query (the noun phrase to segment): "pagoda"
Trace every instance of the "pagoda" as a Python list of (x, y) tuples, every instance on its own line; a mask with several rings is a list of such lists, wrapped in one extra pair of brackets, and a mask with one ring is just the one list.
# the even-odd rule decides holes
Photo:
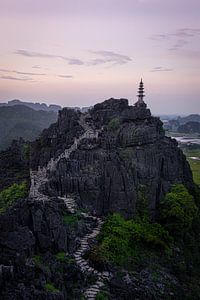
[(146, 108), (147, 105), (146, 104), (143, 99), (145, 97), (144, 90), (144, 85), (142, 79), (141, 80), (139, 86), (138, 93), (137, 98), (138, 96), (138, 100), (135, 104), (136, 107), (141, 107)]

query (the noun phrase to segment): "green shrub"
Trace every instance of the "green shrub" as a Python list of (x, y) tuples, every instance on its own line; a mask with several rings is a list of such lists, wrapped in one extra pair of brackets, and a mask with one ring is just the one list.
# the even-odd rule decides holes
[(161, 201), (160, 206), (160, 219), (162, 223), (169, 232), (175, 236), (182, 236), (189, 231), (192, 225), (194, 219), (198, 213), (198, 209), (196, 205), (192, 196), (182, 184), (173, 185), (170, 192), (166, 194), (165, 198)]
[(99, 291), (96, 296), (96, 300), (108, 300), (109, 299), (105, 292), (101, 291)]
[(55, 287), (53, 283), (46, 283), (44, 286), (45, 290), (49, 292), (60, 292), (60, 290)]
[(146, 186), (142, 185), (139, 185), (137, 194), (136, 211), (136, 216), (141, 220), (145, 221), (149, 220), (150, 216), (149, 212), (148, 201), (146, 196), (147, 192), (146, 190)]
[(66, 260), (66, 253), (64, 252), (60, 252), (56, 254), (56, 259), (61, 262), (65, 262)]
[(102, 228), (100, 236), (100, 244), (92, 249), (91, 257), (95, 260), (99, 260), (107, 262), (111, 262), (119, 265), (124, 266), (128, 265), (131, 260), (134, 263), (138, 262), (143, 259), (145, 255), (147, 256), (154, 252), (160, 252), (158, 253), (168, 254), (170, 250), (172, 239), (169, 234), (160, 224), (156, 223), (150, 223), (149, 221), (133, 220), (126, 220), (118, 214), (113, 214), (112, 216), (108, 217)]
[(80, 217), (81, 216), (77, 215), (64, 214), (63, 217), (63, 222), (67, 225), (72, 225), (72, 226), (76, 225), (78, 221), (80, 218)]
[(0, 212), (4, 212), (12, 203), (19, 199), (22, 199), (27, 196), (27, 191), (28, 193), (26, 181), (19, 184), (14, 184), (0, 192)]
[(41, 256), (37, 255), (36, 254), (33, 258), (33, 260), (35, 264), (37, 267), (41, 266), (42, 262), (41, 261)]
[(116, 131), (120, 126), (120, 120), (118, 118), (114, 118), (111, 120), (110, 121), (107, 126), (108, 130), (112, 131)]

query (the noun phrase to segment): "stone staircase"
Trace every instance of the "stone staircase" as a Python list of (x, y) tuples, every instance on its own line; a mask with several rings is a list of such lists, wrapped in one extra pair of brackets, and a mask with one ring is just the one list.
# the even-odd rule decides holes
[(95, 275), (97, 276), (97, 280), (95, 284), (91, 285), (88, 289), (84, 291), (84, 295), (87, 300), (95, 300), (97, 295), (97, 294), (105, 284), (105, 281), (108, 281), (112, 276), (112, 274), (108, 272), (102, 272), (98, 271), (89, 264), (89, 260), (88, 260), (84, 258), (84, 254), (90, 249), (89, 242), (90, 239), (95, 239), (100, 232), (103, 222), (100, 218), (84, 213), (81, 214), (86, 218), (91, 218), (97, 222), (97, 225), (94, 227), (92, 232), (85, 235), (81, 240), (81, 244), (78, 250), (74, 253), (74, 257), (77, 264), (81, 270), (81, 271), (87, 275)]
[[(85, 299), (90, 300), (95, 300), (97, 295), (97, 294), (105, 284), (105, 282), (109, 280), (112, 276), (112, 274), (108, 272), (100, 272), (98, 271), (89, 264), (89, 260), (84, 258), (84, 254), (90, 249), (89, 242), (89, 240), (94, 239), (95, 239), (100, 232), (103, 222), (101, 218), (82, 212), (81, 215), (86, 219), (92, 219), (96, 221), (96, 225), (91, 232), (87, 234), (81, 239), (79, 248), (74, 254), (74, 256), (76, 263), (79, 267), (81, 271), (87, 275), (95, 275), (97, 278), (96, 283), (92, 285), (88, 288), (84, 292)], [(75, 214), (76, 212), (77, 206), (73, 196), (68, 195), (67, 197), (57, 197), (62, 200), (63, 200), (66, 206), (66, 207), (70, 213)]]
[(29, 194), (29, 198), (31, 198), (35, 200), (43, 201), (48, 200), (51, 198), (39, 192), (40, 187), (46, 183), (48, 181), (47, 176), (48, 172), (53, 170), (56, 169), (58, 163), (61, 159), (66, 158), (64, 159), (69, 159), (71, 153), (77, 149), (80, 143), (84, 138), (89, 139), (98, 138), (99, 131), (98, 130), (94, 130), (89, 126), (85, 120), (86, 116), (87, 115), (81, 115), (79, 122), (82, 127), (83, 127), (85, 131), (79, 138), (75, 138), (73, 143), (70, 148), (67, 149), (56, 158), (50, 158), (52, 159), (48, 162), (47, 166), (42, 168), (39, 166), (37, 171), (30, 170), (31, 185)]
[(47, 182), (46, 169), (47, 168), (42, 168), (42, 170), (39, 166), (38, 171), (34, 171), (30, 170), (31, 185), (29, 193), (29, 197), (33, 199), (42, 201), (49, 200), (49, 198), (48, 196), (43, 194), (44, 193), (39, 192), (39, 188), (44, 184)]
[[(86, 219), (92, 219), (96, 221), (96, 225), (91, 232), (87, 234), (81, 239), (79, 248), (74, 254), (74, 256), (76, 263), (79, 267), (81, 271), (87, 275), (95, 275), (97, 278), (96, 283), (92, 285), (84, 291), (84, 295), (85, 299), (90, 300), (95, 300), (97, 295), (97, 294), (105, 284), (105, 282), (109, 280), (112, 276), (112, 274), (108, 272), (100, 272), (98, 271), (89, 264), (89, 260), (84, 258), (84, 254), (90, 249), (89, 242), (90, 239), (95, 239), (100, 232), (101, 228), (103, 224), (103, 220), (99, 217), (93, 216), (87, 213), (82, 212), (81, 215)], [(65, 197), (58, 197), (58, 199), (63, 200), (66, 206), (66, 207), (71, 214), (75, 214), (77, 209), (77, 206), (75, 201), (72, 195), (69, 195)]]
[[(101, 130), (95, 130), (89, 126), (85, 120), (87, 115), (81, 115), (79, 123), (83, 127), (85, 131), (79, 138), (75, 138), (73, 144), (55, 159), (51, 158), (46, 167), (40, 168), (40, 165), (37, 171), (30, 170), (31, 184), (29, 195), (29, 198), (40, 201), (46, 201), (52, 199), (48, 196), (39, 191), (41, 186), (45, 184), (48, 180), (47, 175), (49, 171), (56, 169), (57, 165), (60, 160), (64, 158), (69, 159), (71, 153), (77, 149), (80, 142), (84, 139), (91, 139), (98, 138), (98, 135)], [(91, 267), (88, 260), (83, 257), (86, 251), (90, 249), (89, 242), (90, 239), (95, 239), (100, 232), (103, 222), (100, 218), (81, 212), (82, 216), (87, 219), (92, 219), (96, 221), (96, 225), (91, 232), (85, 235), (81, 240), (81, 244), (79, 249), (74, 253), (74, 257), (77, 264), (82, 272), (88, 275), (96, 275), (97, 279), (96, 283), (92, 285), (86, 290), (84, 292), (85, 299), (92, 300), (96, 299), (96, 295), (105, 284), (105, 281), (110, 279), (112, 275), (107, 272), (98, 272), (95, 268)], [(57, 197), (65, 203), (66, 207), (71, 214), (76, 214), (77, 205), (73, 195), (67, 195), (64, 197)]]
[(71, 214), (75, 214), (76, 213), (77, 205), (73, 197), (71, 196), (70, 198), (69, 194), (67, 197), (57, 197), (58, 199), (63, 200), (64, 203), (66, 207)]

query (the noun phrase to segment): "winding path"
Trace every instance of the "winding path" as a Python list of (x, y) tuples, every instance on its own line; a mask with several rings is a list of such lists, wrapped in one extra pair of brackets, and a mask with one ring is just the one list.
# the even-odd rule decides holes
[(48, 171), (51, 171), (55, 169), (59, 161), (64, 158), (69, 159), (71, 153), (75, 151), (82, 140), (86, 138), (87, 139), (98, 138), (99, 131), (95, 130), (93, 130), (85, 121), (85, 117), (87, 116), (82, 115), (79, 121), (80, 125), (84, 128), (85, 132), (78, 138), (75, 138), (73, 143), (70, 148), (67, 149), (56, 158), (51, 158), (51, 159), (47, 164), (47, 166), (42, 168), (39, 166), (37, 171), (30, 170), (31, 185), (29, 193), (29, 197), (35, 200), (43, 201), (48, 200), (50, 198), (39, 191), (41, 186), (45, 184), (48, 180), (47, 177)]
[[(84, 295), (87, 300), (95, 300), (97, 295), (97, 294), (105, 284), (105, 282), (109, 280), (112, 276), (112, 274), (106, 271), (102, 272), (97, 271), (96, 269), (90, 266), (89, 261), (89, 260), (84, 258), (84, 254), (90, 249), (89, 242), (90, 239), (95, 239), (100, 232), (103, 222), (101, 218), (93, 216), (87, 213), (82, 213), (83, 217), (88, 219), (91, 218), (96, 221), (96, 225), (93, 229), (91, 233), (86, 234), (81, 240), (80, 242), (81, 244), (78, 250), (74, 253), (74, 257), (77, 264), (81, 270), (81, 271), (87, 275), (96, 275), (97, 277), (95, 284), (91, 285), (88, 289), (84, 291)], [(73, 214), (77, 213), (76, 212), (76, 205), (75, 200), (71, 197), (67, 196), (69, 197), (57, 197), (62, 200), (63, 200), (69, 212)]]
[[(31, 184), (29, 195), (29, 198), (40, 201), (47, 201), (51, 199), (50, 197), (44, 194), (40, 190), (41, 186), (45, 184), (48, 180), (47, 176), (48, 172), (53, 170), (56, 168), (59, 161), (64, 158), (69, 159), (71, 153), (76, 150), (81, 141), (86, 138), (89, 139), (94, 138), (98, 138), (99, 131), (92, 129), (85, 121), (86, 116), (82, 115), (79, 122), (85, 131), (79, 138), (75, 138), (73, 144), (60, 155), (55, 159), (53, 158), (48, 162), (47, 166), (42, 168), (39, 166), (37, 171), (30, 170)], [(79, 249), (74, 253), (74, 257), (77, 264), (83, 273), (90, 275), (96, 275), (97, 279), (96, 283), (90, 286), (84, 293), (85, 298), (89, 300), (95, 300), (97, 294), (105, 284), (105, 281), (110, 279), (112, 275), (107, 272), (98, 272), (95, 268), (91, 267), (88, 260), (83, 257), (86, 251), (90, 249), (89, 242), (90, 239), (95, 239), (100, 232), (103, 221), (98, 217), (90, 215), (86, 213), (82, 213), (82, 216), (87, 219), (91, 218), (96, 221), (96, 225), (93, 229), (91, 233), (86, 234), (81, 240), (81, 244)], [(67, 195), (66, 197), (57, 197), (65, 202), (66, 207), (71, 214), (76, 214), (77, 205), (73, 197), (74, 196)]]

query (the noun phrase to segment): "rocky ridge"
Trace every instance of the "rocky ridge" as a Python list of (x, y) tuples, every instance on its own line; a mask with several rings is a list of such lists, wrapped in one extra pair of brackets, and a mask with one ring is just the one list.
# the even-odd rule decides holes
[(133, 216), (139, 199), (140, 188), (145, 188), (147, 197), (152, 214), (155, 214), (157, 204), (174, 183), (184, 183), (190, 190), (193, 186), (192, 175), (185, 157), (175, 141), (165, 136), (161, 121), (155, 117), (151, 116), (150, 110), (144, 107), (129, 106), (126, 99), (110, 99), (94, 106), (89, 113), (85, 114), (67, 109), (60, 112), (58, 122), (43, 132), (40, 138), (33, 144), (31, 158), (32, 177), (39, 178), (42, 169), (44, 180), (40, 187), (44, 194), (55, 197), (70, 194), (76, 194), (77, 205), (87, 209), (91, 212), (95, 211), (99, 216), (115, 212), (119, 212), (127, 217)]
[[(149, 277), (150, 271), (146, 271), (142, 286), (140, 277), (135, 284), (135, 274), (130, 279), (126, 273), (123, 280), (119, 281), (114, 273), (108, 269), (98, 270), (87, 257), (87, 253), (100, 231), (105, 216), (110, 213), (119, 212), (127, 218), (133, 217), (137, 206), (140, 202), (140, 195), (142, 190), (148, 200), (148, 205), (154, 217), (157, 205), (173, 183), (182, 183), (190, 189), (193, 185), (191, 172), (184, 155), (178, 147), (176, 141), (166, 137), (162, 128), (162, 122), (157, 118), (151, 116), (150, 110), (145, 107), (129, 106), (126, 99), (110, 99), (94, 106), (90, 112), (85, 114), (69, 109), (60, 110), (58, 121), (43, 132), (39, 139), (31, 145), (30, 177), (31, 183), (29, 198), (13, 205), (0, 220), (0, 248), (2, 252), (0, 275), (0, 284), (3, 289), (3, 299), (8, 300), (11, 294), (17, 299), (44, 299), (48, 300), (81, 299), (81, 295), (90, 300), (95, 299), (97, 294), (105, 285), (110, 287), (111, 299), (116, 299), (116, 292), (121, 300), (130, 295), (138, 295), (139, 299), (150, 299), (148, 283), (152, 281)], [(74, 264), (66, 267), (55, 261), (55, 254), (64, 251), (66, 257), (74, 257)], [(47, 268), (42, 265), (37, 266), (33, 259), (33, 255), (42, 253), (45, 262), (49, 264)], [(45, 283), (53, 281), (60, 290), (50, 294), (44, 290)], [(71, 220), (73, 216), (79, 219), (75, 229), (68, 224), (63, 224), (64, 217)], [(57, 270), (64, 268), (64, 274)], [(127, 288), (131, 284), (131, 289), (127, 292)], [(81, 209), (87, 210), (85, 214)], [(143, 291), (145, 285), (145, 297)]]

